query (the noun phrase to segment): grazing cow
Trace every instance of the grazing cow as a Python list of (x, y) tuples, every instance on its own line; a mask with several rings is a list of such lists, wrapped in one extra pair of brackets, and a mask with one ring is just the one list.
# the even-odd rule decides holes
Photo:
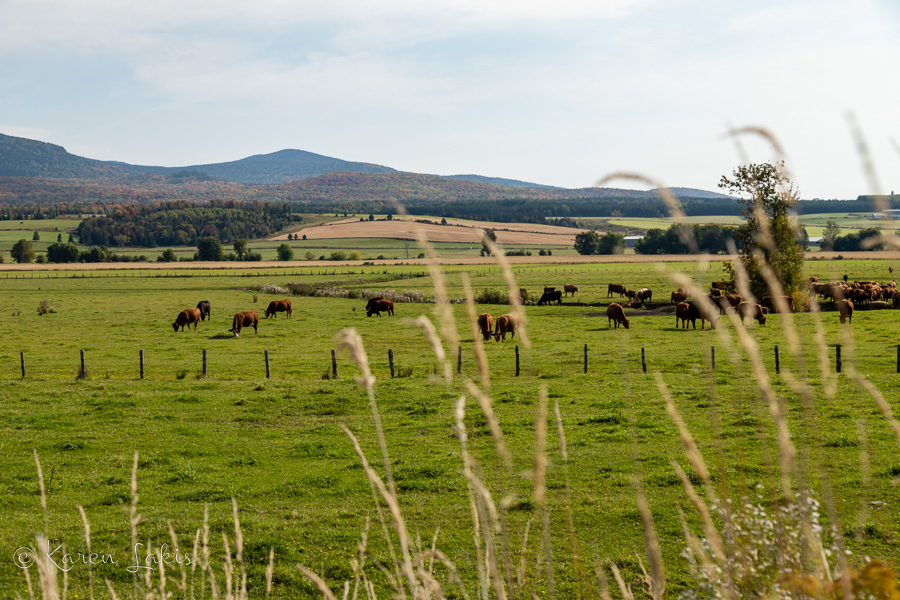
[(542, 289), (544, 293), (553, 292), (555, 291), (555, 287), (550, 286), (546, 286)]
[(516, 331), (516, 323), (512, 314), (504, 314), (497, 318), (495, 330), (493, 335), (496, 341), (505, 340), (506, 333), (510, 334), (510, 338), (513, 339)]
[(732, 294), (730, 295), (722, 296), (716, 299), (715, 303), (719, 306), (720, 314), (724, 314), (725, 310), (729, 306), (737, 311), (739, 305), (742, 303), (742, 297), (737, 294)]
[(676, 305), (675, 309), (676, 321), (676, 328), (682, 327), (687, 329), (687, 322), (689, 315), (689, 305), (685, 302), (681, 302)]
[(282, 300), (272, 300), (265, 311), (265, 318), (277, 317), (277, 312), (286, 312), (286, 317), (292, 317), (292, 304), (290, 299), (284, 299)]
[(869, 304), (869, 308), (872, 310), (876, 310), (887, 309), (892, 308), (892, 303), (884, 301), (874, 301)]
[(183, 332), (186, 325), (190, 331), (190, 324), (194, 324), (194, 330), (196, 331), (198, 325), (202, 318), (200, 309), (196, 308), (189, 308), (180, 312), (173, 324), (174, 331), (179, 331), (179, 326)]
[(671, 295), (671, 303), (675, 304), (685, 302), (687, 298), (687, 293), (679, 289), (680, 290), (673, 291)]
[(697, 319), (701, 320), (701, 329), (705, 329), (705, 322), (710, 321), (711, 329), (715, 329), (716, 325), (717, 317), (702, 305), (698, 303), (688, 303), (688, 319), (691, 323), (694, 329), (696, 329), (696, 321)]
[(617, 329), (620, 323), (628, 330), (630, 322), (625, 316), (623, 307), (617, 303), (612, 303), (607, 307), (608, 325), (611, 328), (614, 321)]
[(718, 298), (722, 296), (722, 292), (720, 289), (716, 288), (711, 288), (710, 291), (709, 295), (711, 299), (713, 299)]
[(817, 276), (810, 276), (809, 279), (809, 283), (816, 283), (819, 281)]
[(900, 308), (900, 291), (894, 293), (893, 300), (893, 306), (895, 309)]
[(394, 316), (394, 303), (390, 300), (385, 299), (381, 297), (371, 298), (366, 305), (366, 312), (368, 317), (371, 317), (373, 313), (380, 317), (382, 312), (387, 312), (390, 316)]
[(538, 307), (546, 303), (557, 302), (557, 306), (561, 304), (562, 294), (564, 294), (560, 291), (552, 291), (543, 293), (541, 297), (538, 302)]
[(488, 341), (491, 337), (494, 324), (494, 318), (488, 313), (482, 313), (477, 320), (477, 325), (483, 336), (484, 341)]
[(638, 291), (636, 297), (639, 301), (643, 302), (648, 301), (652, 301), (652, 291), (648, 288), (643, 288)]
[(754, 304), (747, 302), (741, 302), (738, 307), (738, 313), (740, 314), (742, 321), (747, 318), (755, 319), (761, 325), (765, 325), (767, 318), (763, 311), (763, 307), (758, 304)]
[[(760, 300), (760, 305), (769, 309), (773, 312), (780, 312), (779, 307), (780, 303), (778, 302), (776, 297), (765, 297)], [(788, 312), (795, 312), (795, 308), (792, 296), (781, 296), (780, 298), (784, 301), (784, 305), (786, 305)]]
[(613, 293), (619, 293), (620, 297), (625, 295), (627, 291), (626, 285), (621, 284), (608, 284), (608, 297), (612, 297)]
[(253, 327), (256, 334), (258, 334), (258, 328), (259, 316), (257, 312), (251, 310), (237, 313), (234, 315), (232, 331), (235, 337), (238, 337), (243, 327)]
[(564, 292), (567, 297), (570, 293), (574, 298), (575, 292), (579, 291), (578, 287), (576, 285), (570, 284), (565, 284), (564, 287)]
[(639, 293), (635, 290), (626, 290), (625, 295), (630, 300), (633, 302), (637, 299), (637, 294)]
[(200, 310), (201, 314), (202, 320), (207, 320), (205, 319), (211, 318), (211, 304), (208, 300), (204, 300), (199, 302), (196, 308)]
[(848, 323), (848, 322), (852, 324), (852, 317), (854, 306), (852, 301), (846, 299), (842, 299), (838, 304), (838, 308), (840, 315), (840, 322), (843, 324)]

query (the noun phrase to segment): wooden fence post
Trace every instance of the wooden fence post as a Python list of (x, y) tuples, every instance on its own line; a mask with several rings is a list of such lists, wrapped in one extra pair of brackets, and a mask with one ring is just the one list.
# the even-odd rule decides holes
[(716, 367), (715, 346), (711, 347), (711, 370), (714, 371)]
[[(900, 373), (900, 345), (898, 345), (897, 348), (897, 373)], [(24, 366), (23, 368), (23, 378), (24, 376)]]
[(204, 378), (207, 376), (207, 367), (208, 363), (207, 358), (207, 350), (203, 348), (202, 355), (202, 374)]
[(584, 343), (584, 373), (587, 374), (588, 372), (588, 345)]
[(779, 349), (778, 345), (775, 345), (774, 349), (775, 355), (775, 370), (776, 374), (780, 374), (780, 360)]
[[(21, 367), (22, 379), (26, 378), (26, 372), (24, 355), (24, 351), (20, 351), (20, 357)], [(898, 356), (900, 356), (900, 347), (898, 347)], [(900, 364), (900, 362), (897, 363)]]
[(140, 349), (139, 353), (140, 373), (140, 379), (143, 380), (144, 378), (145, 373), (144, 354), (144, 350)]
[(841, 345), (837, 343), (836, 348), (836, 373), (841, 373), (842, 368), (841, 349)]
[(641, 357), (642, 369), (643, 373), (647, 374), (647, 369), (645, 352), (645, 348), (643, 346), (641, 349)]
[(516, 367), (515, 374), (517, 378), (520, 374), (520, 358), (519, 347), (517, 344), (515, 347), (515, 353)]
[(266, 374), (266, 378), (269, 379), (271, 378), (270, 365), (269, 356), (269, 352), (270, 351), (266, 350), (264, 352), (265, 360)]
[(458, 346), (457, 367), (457, 374), (459, 375), (461, 374), (462, 360), (462, 350), (461, 345)]
[(388, 353), (389, 365), (390, 366), (391, 378), (394, 378), (395, 376), (394, 357), (393, 350), (389, 349)]
[(334, 349), (331, 350), (332, 370), (332, 374), (333, 378), (337, 378), (337, 372), (336, 353)]
[(82, 379), (86, 378), (85, 354), (83, 349), (80, 352), (80, 376)]

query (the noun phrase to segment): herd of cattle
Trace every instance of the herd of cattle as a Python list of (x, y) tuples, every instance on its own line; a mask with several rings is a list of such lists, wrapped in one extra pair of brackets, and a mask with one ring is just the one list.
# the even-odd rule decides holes
[[(715, 329), (718, 317), (731, 309), (743, 319), (752, 319), (765, 326), (768, 313), (785, 311), (792, 312), (796, 310), (792, 296), (762, 298), (759, 303), (746, 302), (739, 294), (728, 294), (726, 282), (713, 282), (708, 297), (709, 302), (688, 302), (688, 294), (680, 288), (670, 294), (670, 302), (675, 305), (676, 328), (688, 328), (689, 322), (694, 330), (699, 319), (703, 330), (707, 321)], [(851, 322), (855, 305), (866, 305), (871, 309), (900, 308), (900, 292), (894, 282), (856, 281), (850, 283), (846, 282), (819, 283), (817, 277), (809, 277), (809, 295), (822, 296), (822, 302), (835, 302), (841, 323)], [(629, 291), (625, 285), (610, 283), (608, 289), (607, 298), (617, 294), (630, 300), (624, 305), (614, 302), (607, 306), (608, 326), (618, 328), (621, 323), (628, 330), (630, 323), (623, 308), (652, 301), (652, 292), (648, 287)], [(503, 314), (495, 320), (491, 314), (483, 313), (478, 318), (477, 324), (486, 342), (493, 337), (497, 341), (505, 340), (508, 333), (513, 338), (516, 331), (516, 321), (512, 314)], [(201, 321), (211, 318), (211, 303), (203, 299), (196, 307), (181, 311), (172, 326), (175, 332), (193, 325), (195, 332)], [(259, 314), (255, 311), (250, 310), (235, 313), (231, 331), (238, 338), (242, 329), (252, 327), (258, 334)], [(560, 304), (564, 295), (573, 297), (579, 289), (576, 285), (566, 284), (562, 290), (546, 286), (538, 302), (539, 306), (553, 302)], [(394, 316), (394, 302), (382, 297), (368, 299), (366, 307), (367, 316), (386, 314)], [(278, 312), (285, 312), (288, 317), (292, 316), (291, 299), (271, 300), (265, 312), (265, 318), (275, 318)], [(523, 288), (520, 292), (524, 301), (528, 294)]]

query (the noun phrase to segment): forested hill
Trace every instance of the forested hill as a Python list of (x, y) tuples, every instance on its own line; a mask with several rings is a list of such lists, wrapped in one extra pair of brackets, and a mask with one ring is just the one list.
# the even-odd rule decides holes
[(287, 149), (268, 154), (251, 156), (247, 158), (229, 162), (178, 167), (137, 166), (119, 162), (111, 162), (107, 163), (133, 172), (169, 174), (179, 171), (191, 171), (203, 173), (228, 181), (249, 184), (277, 184), (314, 177), (337, 171), (368, 173), (394, 173), (395, 169), (375, 164), (347, 161), (300, 150)]
[(118, 177), (127, 177), (128, 173), (121, 168), (94, 160), (81, 157), (68, 153), (63, 147), (48, 143), (0, 134), (0, 177), (31, 177), (66, 179), (93, 180), (105, 180)]

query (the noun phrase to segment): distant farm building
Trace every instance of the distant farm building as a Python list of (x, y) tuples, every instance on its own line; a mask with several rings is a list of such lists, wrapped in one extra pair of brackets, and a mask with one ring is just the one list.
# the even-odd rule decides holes
[(887, 209), (883, 211), (878, 213), (872, 213), (871, 218), (874, 219), (900, 219), (900, 209)]

